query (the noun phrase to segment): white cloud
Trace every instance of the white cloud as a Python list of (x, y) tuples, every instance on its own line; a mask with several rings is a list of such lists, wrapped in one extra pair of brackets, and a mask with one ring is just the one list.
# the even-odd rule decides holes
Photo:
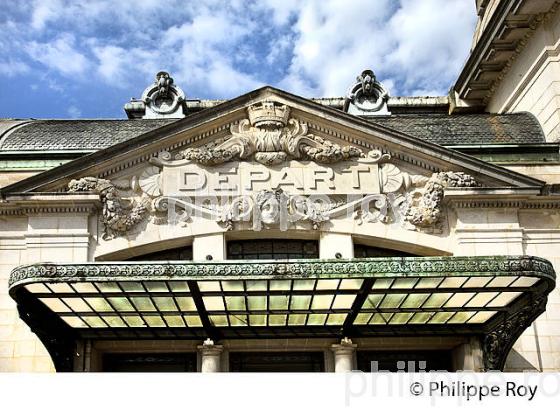
[(33, 29), (38, 30), (42, 30), (49, 21), (57, 18), (60, 14), (64, 7), (60, 0), (35, 0), (33, 3), (31, 19), (31, 25)]
[(388, 39), (382, 39), (377, 30), (387, 16), (390, 3), (384, 0), (375, 2), (363, 1), (353, 2), (350, 8), (348, 2), (333, 0), (328, 1), (313, 1), (302, 3), (295, 29), (297, 33), (294, 49), (294, 56), (290, 69), (290, 76), (297, 76), (310, 85), (318, 95), (342, 95), (359, 72), (368, 67), (378, 69), (380, 58), (390, 45)]
[(127, 88), (131, 86), (130, 81), (136, 78), (134, 74), (153, 75), (162, 68), (159, 62), (161, 61), (157, 52), (145, 49), (139, 48), (126, 49), (118, 46), (104, 46), (92, 45), (92, 52), (98, 61), (97, 72), (105, 82), (113, 87), (120, 88)]
[(269, 53), (267, 54), (266, 59), (267, 64), (271, 65), (276, 64), (283, 55), (292, 47), (293, 41), (292, 36), (286, 35), (282, 35), (277, 38), (272, 42)]
[[(370, 68), (380, 75), (380, 79), (389, 82), (396, 93), (416, 93), (421, 90), (429, 89), (438, 94), (444, 94), (457, 74), (468, 50), (476, 17), (473, 4), (460, 0), (402, 0), (399, 8), (395, 11), (396, 2), (390, 1), (358, 1), (350, 2), (338, 0), (319, 1), (315, 0), (294, 4), (297, 21), (293, 29), (295, 33), (294, 54), (288, 74), (280, 83), (293, 88), (294, 92), (308, 94), (312, 89), (317, 96), (342, 95), (352, 83), (356, 75), (366, 68)], [(285, 9), (275, 1), (271, 0), (271, 4), (286, 14)]]
[(75, 49), (75, 39), (73, 35), (69, 34), (63, 34), (51, 42), (43, 43), (33, 41), (26, 45), (26, 50), (30, 57), (52, 69), (56, 70), (65, 75), (78, 75), (84, 73), (88, 68), (87, 59), (82, 53)]
[(251, 22), (243, 22), (246, 24), (240, 24), (236, 21), (232, 21), (225, 11), (218, 13), (211, 14), (209, 10), (206, 10), (200, 14), (193, 17), (191, 21), (178, 26), (172, 26), (163, 35), (163, 45), (172, 46), (181, 42), (190, 41), (198, 47), (218, 46), (223, 46), (234, 43), (252, 31)]
[(114, 80), (117, 82), (121, 81), (124, 74), (124, 66), (127, 52), (124, 48), (115, 46), (106, 46), (104, 47), (94, 47), (93, 52), (99, 61), (99, 65), (97, 69), (100, 75), (105, 79), (109, 81)]
[(27, 73), (31, 70), (28, 65), (20, 61), (16, 60), (9, 59), (6, 61), (0, 61), (0, 74), (8, 77), (12, 77), (23, 74)]
[[(129, 89), (137, 97), (158, 70), (167, 70), (191, 98), (230, 98), (262, 85), (264, 81), (293, 93), (309, 96), (343, 96), (356, 77), (365, 68), (372, 68), (394, 95), (444, 94), (454, 81), (468, 51), (476, 17), (473, 2), (465, 0), (352, 0), (267, 0), (251, 3), (251, 8), (242, 0), (209, 0), (201, 2), (146, 0), (139, 2), (115, 2), (111, 0), (92, 0), (85, 2), (65, 0), (37, 0), (30, 6), (26, 21), (16, 19), (3, 24), (4, 40), (0, 38), (0, 73), (28, 73), (38, 69), (35, 60), (49, 68), (49, 81), (59, 84), (63, 81), (50, 75), (55, 73), (82, 83), (93, 80), (111, 88)], [(34, 30), (26, 30), (26, 24)]]
[(474, 20), (473, 5), (468, 2), (457, 0), (427, 0), (421, 1), (403, 0), (402, 8), (389, 20), (388, 28), (395, 39), (396, 47), (387, 57), (387, 63), (397, 69), (405, 79), (404, 89), (414, 94), (426, 88), (437, 89), (440, 93), (446, 90), (442, 87), (450, 87), (463, 63), (470, 44)]
[(77, 118), (81, 117), (82, 113), (80, 109), (77, 107), (73, 105), (71, 105), (67, 110), (67, 112), (71, 119), (72, 118)]

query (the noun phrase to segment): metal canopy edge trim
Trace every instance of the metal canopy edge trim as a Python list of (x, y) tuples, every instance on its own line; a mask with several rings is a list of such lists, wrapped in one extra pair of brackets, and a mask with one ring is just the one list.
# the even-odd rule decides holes
[(453, 257), (409, 257), (369, 258), (346, 260), (325, 260), (269, 261), (265, 260), (245, 261), (196, 262), (184, 261), (154, 262), (98, 262), (61, 264), (53, 263), (43, 263), (19, 266), (12, 270), (9, 281), (10, 292), (23, 284), (42, 280), (63, 281), (143, 280), (202, 279), (212, 279), (277, 278), (293, 279), (302, 278), (347, 277), (364, 278), (375, 277), (438, 276), (461, 276), (467, 274), (482, 276), (496, 276), (514, 273), (523, 273), (527, 276), (536, 276), (549, 280), (553, 286), (555, 279), (555, 273), (551, 263), (543, 258), (528, 256), (485, 256)]
[[(555, 287), (555, 273), (551, 263), (542, 258), (527, 256), (482, 256), (478, 257), (407, 257), (336, 260), (186, 262), (112, 262), (69, 264), (43, 263), (16, 267), (10, 277), (10, 295), (16, 300), (21, 317), (41, 339), (49, 351), (58, 370), (69, 370), (73, 344), (82, 339), (204, 339), (298, 337), (356, 337), (434, 335), (476, 335), (481, 342), (486, 369), (502, 369), (508, 353), (516, 339), (545, 309), (548, 293)], [(91, 304), (106, 304), (108, 309)]]

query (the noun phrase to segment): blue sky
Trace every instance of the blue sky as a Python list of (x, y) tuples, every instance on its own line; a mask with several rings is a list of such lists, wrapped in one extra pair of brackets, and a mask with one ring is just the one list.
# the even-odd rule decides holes
[(123, 105), (133, 97), (139, 97), (146, 86), (152, 82), (157, 71), (167, 70), (190, 98), (224, 99), (237, 96), (266, 84), (300, 95), (311, 97), (344, 95), (356, 76), (365, 68), (372, 68), (393, 95), (444, 95), (452, 85), (468, 54), (476, 21), (475, 0), (269, 0), (251, 1), (229, 0), (184, 1), (140, 0), (90, 0), (86, 1), (44, 0), (30, 1), (0, 0), (0, 118), (124, 118)]

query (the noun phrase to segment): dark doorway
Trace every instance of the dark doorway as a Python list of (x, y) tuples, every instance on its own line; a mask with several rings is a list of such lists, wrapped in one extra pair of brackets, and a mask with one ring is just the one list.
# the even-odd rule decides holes
[(402, 372), (410, 372), (433, 371), (439, 370), (452, 371), (452, 358), (451, 351), (439, 351), (434, 350), (430, 351), (357, 351), (358, 370), (365, 372), (372, 372), (372, 362), (377, 362), (377, 368), (379, 371)]
[(321, 352), (233, 352), (229, 354), (230, 371), (235, 372), (324, 372), (324, 354)]
[(196, 372), (197, 364), (196, 353), (156, 353), (152, 354), (105, 354), (103, 357), (103, 371), (108, 372)]

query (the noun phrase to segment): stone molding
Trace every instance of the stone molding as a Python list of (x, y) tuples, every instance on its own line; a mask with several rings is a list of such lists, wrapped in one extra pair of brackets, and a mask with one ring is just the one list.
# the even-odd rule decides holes
[(492, 199), (487, 200), (479, 199), (467, 199), (461, 200), (451, 199), (447, 199), (444, 203), (457, 209), (482, 208), (510, 208), (523, 210), (554, 209), (560, 209), (560, 199), (553, 199), (549, 197), (537, 198), (533, 198), (524, 200)]
[(95, 213), (98, 207), (96, 205), (84, 206), (66, 206), (54, 204), (50, 205), (47, 204), (39, 207), (30, 206), (20, 207), (5, 207), (7, 208), (0, 207), (0, 216), (23, 216), (37, 214), (65, 214), (82, 213), (91, 214)]
[[(524, 74), (522, 81), (517, 85), (512, 93), (501, 106), (499, 112), (511, 112), (513, 107), (520, 102), (522, 96), (528, 92), (531, 83), (538, 79), (539, 73), (543, 70), (543, 66), (555, 59), (554, 61), (558, 61), (558, 57), (560, 56), (560, 40), (553, 46), (546, 47), (541, 53), (537, 59), (531, 66), (528, 72)], [(504, 76), (507, 74), (507, 71)]]
[(515, 61), (523, 50), (539, 26), (546, 23), (558, 9), (560, 5), (560, 1), (555, 1), (548, 11), (545, 13), (538, 14), (530, 25), (528, 30), (519, 41), (518, 45), (510, 57), (505, 63), (503, 68), (490, 87), (487, 94), (484, 99), (484, 105), (486, 105), (494, 92), (499, 86), (501, 82), (509, 72)]
[[(524, 2), (519, 0), (515, 2), (501, 2), (498, 6), (499, 10), (496, 11), (485, 28), (478, 43), (474, 47), (453, 89), (457, 91), (463, 101), (479, 106), (486, 106), (491, 96), (507, 73), (538, 27), (547, 20), (557, 11), (560, 1), (542, 0), (541, 12), (533, 12), (529, 14), (517, 14), (516, 10), (523, 9), (519, 4)], [(494, 62), (490, 63), (488, 59), (500, 60), (498, 63)], [(505, 55), (503, 59), (499, 58), (501, 54)]]

